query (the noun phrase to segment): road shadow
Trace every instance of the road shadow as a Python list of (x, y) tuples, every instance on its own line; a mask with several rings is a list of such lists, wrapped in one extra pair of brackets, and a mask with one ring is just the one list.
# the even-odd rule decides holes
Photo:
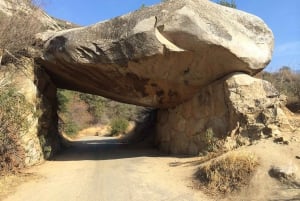
[[(126, 141), (115, 138), (105, 137), (94, 137), (91, 139), (84, 139), (75, 141), (70, 144), (70, 147), (66, 148), (62, 153), (51, 159), (57, 161), (70, 161), (93, 160), (106, 160), (127, 158), (145, 157), (143, 156), (152, 157), (162, 157), (171, 156), (162, 153), (157, 149), (150, 145), (144, 145), (127, 143)], [(175, 157), (181, 157), (180, 155)]]

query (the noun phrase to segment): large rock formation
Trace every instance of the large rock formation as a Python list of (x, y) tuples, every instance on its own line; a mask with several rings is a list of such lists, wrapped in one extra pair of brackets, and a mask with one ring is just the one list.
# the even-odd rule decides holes
[[(3, 155), (0, 154), (0, 163), (4, 161), (8, 166), (12, 165), (14, 157), (20, 157), (25, 165), (32, 165), (47, 159), (57, 152), (60, 148), (60, 138), (58, 134), (58, 120), (57, 111), (56, 88), (48, 76), (42, 68), (36, 66), (33, 59), (22, 57), (15, 64), (11, 63), (1, 66), (0, 73), (0, 81), (1, 83), (0, 90), (11, 90), (16, 92), (20, 96), (24, 97), (26, 104), (14, 106), (17, 108), (22, 106), (22, 111), (28, 111), (28, 117), (21, 124), (19, 129), (20, 133), (11, 133), (14, 137), (15, 142), (19, 148), (23, 156), (19, 156), (9, 147), (3, 152), (12, 151), (11, 156), (5, 156), (11, 158), (5, 159)], [(12, 132), (11, 128), (5, 131), (8, 133), (0, 133), (4, 137), (3, 141), (8, 141), (12, 139), (4, 139)], [(11, 119), (1, 119), (8, 123), (13, 120), (19, 122), (16, 118), (21, 118), (17, 115)], [(3, 82), (6, 81), (12, 85), (7, 89), (3, 88)], [(2, 101), (1, 105), (2, 109), (6, 106)], [(5, 125), (5, 123), (1, 121), (1, 126)], [(10, 98), (14, 99), (15, 98), (12, 94)], [(18, 110), (12, 108), (10, 110)]]
[[(35, 65), (31, 64), (33, 74), (29, 79), (25, 78), (27, 85), (27, 90), (32, 91), (33, 97), (39, 97), (32, 100), (42, 103), (42, 115), (36, 119), (31, 131), (22, 137), (24, 150), (28, 150), (27, 164), (32, 164), (52, 154), (59, 146), (57, 131), (57, 115), (52, 111), (56, 109), (56, 87), (99, 95), (119, 101), (133, 104), (158, 108), (157, 131), (156, 140), (162, 149), (170, 153), (178, 153), (197, 154), (213, 144), (215, 138), (223, 139), (231, 147), (249, 143), (254, 140), (291, 127), (284, 113), (284, 107), (280, 96), (268, 82), (250, 77), (262, 70), (270, 61), (273, 48), (273, 34), (260, 18), (241, 11), (218, 5), (206, 0), (169, 0), (162, 4), (141, 9), (135, 12), (87, 27), (58, 31), (62, 28), (56, 26), (57, 21), (50, 18), (48, 29), (56, 31), (39, 34), (35, 44), (40, 47), (41, 41), (44, 48), (42, 54), (35, 48)], [(37, 66), (45, 68), (50, 78), (43, 73), (39, 75)]]
[(141, 9), (135, 12), (87, 27), (73, 29), (56, 33), (46, 42), (44, 58), (40, 61), (50, 74), (57, 86), (63, 88), (96, 94), (127, 103), (162, 108), (171, 107), (190, 99), (203, 87), (233, 72), (243, 72), (252, 75), (263, 69), (270, 60), (273, 47), (273, 36), (271, 30), (257, 17), (241, 11), (221, 6), (206, 0), (171, 0), (158, 5)]
[(270, 137), (275, 133), (280, 133), (280, 131), (290, 131), (292, 128), (284, 112), (285, 110), (284, 100), (270, 83), (266, 81), (254, 78), (248, 75), (240, 73), (237, 73), (226, 77), (202, 89), (193, 99), (173, 108), (158, 111), (157, 128), (157, 143), (161, 149), (167, 152), (172, 153), (198, 154), (200, 152), (205, 151), (210, 147), (218, 145), (213, 141), (223, 139), (224, 147), (230, 149), (242, 145), (251, 143), (256, 140), (266, 137)]
[(40, 31), (57, 31), (61, 30), (65, 27), (71, 26), (73, 24), (57, 20), (50, 17), (40, 9), (32, 4), (32, 1), (6, 0), (0, 0), (0, 85), (1, 99), (0, 152), (0, 172), (14, 169), (16, 167), (35, 164), (51, 157), (60, 149), (61, 142), (58, 132), (58, 124), (56, 92), (56, 87), (47, 74), (35, 61), (36, 55), (42, 55), (41, 50), (38, 46), (32, 39), (34, 34)]

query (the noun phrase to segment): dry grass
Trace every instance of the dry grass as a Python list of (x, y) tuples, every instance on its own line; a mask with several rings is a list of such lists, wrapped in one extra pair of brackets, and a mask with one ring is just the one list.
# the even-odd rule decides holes
[(109, 125), (102, 125), (100, 126), (94, 126), (87, 128), (84, 129), (80, 131), (79, 132), (77, 136), (79, 137), (88, 136), (103, 136), (107, 135), (112, 131), (110, 131), (111, 129)]
[(10, 194), (14, 192), (18, 186), (27, 181), (34, 179), (36, 180), (41, 178), (41, 177), (32, 173), (15, 173), (17, 174), (13, 174), (2, 176), (0, 174), (0, 200), (4, 199), (6, 197)]
[(186, 167), (191, 166), (198, 166), (209, 161), (222, 155), (223, 154), (225, 153), (221, 151), (217, 152), (208, 152), (207, 155), (199, 157), (195, 160), (183, 162), (173, 162), (169, 163), (169, 166), (172, 167), (182, 166)]
[[(21, 54), (22, 51), (33, 44), (34, 40), (34, 35), (42, 31), (43, 29), (41, 22), (38, 20), (40, 13), (39, 7), (38, 9), (31, 0), (23, 0), (21, 4), (19, 0), (9, 0), (11, 7), (12, 5), (11, 12), (11, 16), (5, 16), (0, 17), (0, 49), (2, 49), (4, 55), (9, 52), (9, 54), (16, 56), (16, 54)], [(30, 12), (27, 11), (29, 8)]]
[[(77, 133), (76, 137), (81, 138), (79, 137), (90, 136), (107, 136), (111, 135), (111, 126), (107, 124), (108, 125), (98, 125), (89, 127), (82, 130)], [(129, 124), (125, 132), (125, 134), (129, 133), (134, 129), (135, 125), (135, 123), (133, 122), (129, 122)]]
[(251, 153), (247, 152), (234, 152), (226, 155), (226, 156), (215, 159), (201, 166), (197, 172), (196, 177), (205, 188), (211, 193), (228, 193), (239, 190), (243, 186), (248, 184), (250, 180), (253, 173), (258, 165), (258, 158)]

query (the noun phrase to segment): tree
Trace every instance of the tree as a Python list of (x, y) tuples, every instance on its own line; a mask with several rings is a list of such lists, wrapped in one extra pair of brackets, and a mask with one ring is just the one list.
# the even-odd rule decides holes
[(147, 6), (143, 3), (140, 8), (141, 9), (145, 8)]
[(235, 1), (236, 0), (232, 0), (229, 2), (226, 0), (220, 0), (220, 1), (216, 3), (219, 3), (221, 5), (228, 7), (235, 8), (237, 8)]

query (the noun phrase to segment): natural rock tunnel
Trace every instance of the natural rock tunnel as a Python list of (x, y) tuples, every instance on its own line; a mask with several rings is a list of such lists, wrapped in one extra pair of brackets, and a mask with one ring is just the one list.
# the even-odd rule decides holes
[[(50, 115), (45, 117), (52, 119), (46, 124), (47, 134), (38, 133), (38, 137), (44, 137), (44, 154), (50, 154), (58, 147), (57, 126), (53, 121), (57, 121), (55, 99), (56, 87), (98, 95), (122, 102), (143, 106), (147, 106), (159, 109), (156, 124), (156, 142), (162, 150), (170, 153), (191, 154), (197, 154), (207, 147), (205, 136), (209, 134), (216, 138), (223, 139), (229, 149), (252, 141), (265, 135), (270, 135), (274, 132), (291, 128), (285, 114), (284, 101), (270, 83), (256, 78), (250, 77), (263, 69), (270, 61), (273, 48), (273, 33), (262, 20), (257, 17), (247, 13), (218, 5), (206, 0), (171, 0), (158, 5), (141, 9), (129, 14), (90, 26), (60, 31), (41, 33), (38, 38), (38, 44), (43, 44), (42, 54), (35, 58), (35, 62), (32, 66), (38, 66), (43, 71), (42, 76), (33, 71), (36, 76), (36, 83), (39, 93), (34, 95), (42, 99), (42, 103)], [(33, 152), (32, 147), (38, 143), (25, 141), (31, 151), (28, 155), (28, 164), (32, 164), (41, 159), (40, 148)], [(35, 134), (31, 132), (25, 139), (33, 139)]]
[[(274, 130), (274, 125), (289, 128), (289, 124), (280, 108), (283, 104), (279, 95), (269, 83), (250, 77), (265, 67), (270, 61), (273, 48), (273, 33), (258, 17), (233, 9), (221, 6), (205, 0), (186, 0), (182, 1), (168, 1), (162, 4), (141, 9), (132, 13), (90, 26), (61, 31), (51, 34), (44, 43), (44, 54), (38, 61), (47, 71), (57, 87), (99, 95), (119, 101), (127, 103), (158, 108), (158, 114), (156, 142), (164, 151), (172, 153), (197, 154), (206, 146), (202, 139), (209, 130), (216, 137), (226, 139), (227, 136), (237, 136), (241, 134), (250, 138), (257, 138), (250, 135), (270, 134), (265, 131)], [(237, 146), (234, 142), (231, 146)]]

